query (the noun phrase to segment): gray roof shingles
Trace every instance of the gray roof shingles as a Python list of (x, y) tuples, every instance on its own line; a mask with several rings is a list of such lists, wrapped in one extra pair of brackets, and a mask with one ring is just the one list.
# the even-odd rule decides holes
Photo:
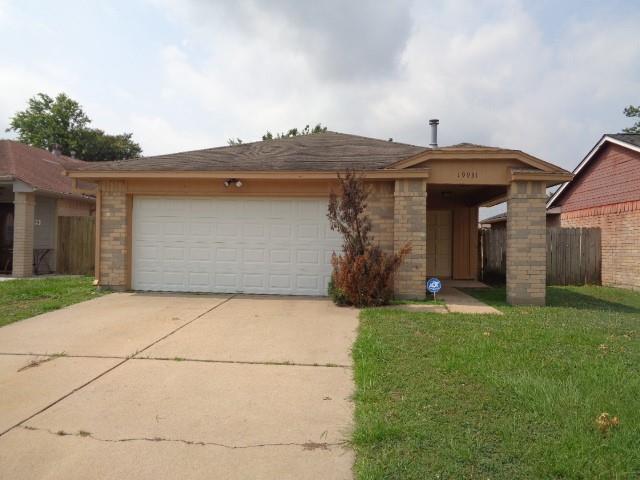
[(618, 134), (607, 134), (607, 136), (615, 139), (635, 146), (640, 147), (640, 134), (625, 134), (622, 133)]
[(104, 171), (336, 171), (349, 169), (362, 170), (382, 169), (396, 162), (413, 156), (428, 149), (423, 147), (335, 132), (322, 133), (236, 145), (110, 162), (88, 162), (81, 166), (68, 168), (71, 170)]

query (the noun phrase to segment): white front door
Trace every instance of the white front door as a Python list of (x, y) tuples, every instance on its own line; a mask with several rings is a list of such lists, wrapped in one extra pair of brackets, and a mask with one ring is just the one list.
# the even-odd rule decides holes
[(326, 295), (331, 271), (330, 259), (333, 252), (342, 250), (340, 237), (330, 230), (326, 216), (328, 199), (304, 198), (265, 198), (175, 197), (150, 197), (136, 196), (133, 201), (132, 286), (135, 290), (164, 291), (277, 294), (300, 295)]

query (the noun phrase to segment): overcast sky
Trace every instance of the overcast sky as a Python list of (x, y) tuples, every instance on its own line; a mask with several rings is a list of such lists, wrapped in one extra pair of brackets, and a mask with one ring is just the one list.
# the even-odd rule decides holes
[(96, 126), (112, 133), (131, 131), (147, 155), (223, 145), (230, 136), (256, 141), (267, 128), (274, 131), (321, 122), (333, 130), (423, 145), (428, 143), (428, 118), (440, 118), (440, 144), (470, 142), (520, 149), (571, 170), (604, 132), (615, 132), (632, 123), (621, 114), (626, 104), (640, 104), (640, 3), (636, 1), (408, 1), (307, 1), (293, 0), (251, 1), (159, 0), (137, 1), (0, 1), (0, 136), (4, 136), (9, 117), (37, 92), (65, 92), (82, 104)]

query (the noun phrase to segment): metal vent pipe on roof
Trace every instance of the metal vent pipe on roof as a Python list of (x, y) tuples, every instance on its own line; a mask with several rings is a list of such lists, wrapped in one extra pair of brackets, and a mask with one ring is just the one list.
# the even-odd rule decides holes
[(429, 145), (430, 148), (436, 148), (438, 147), (437, 138), (439, 119), (430, 119), (429, 122), (430, 127), (431, 131), (430, 133), (431, 135), (431, 139)]

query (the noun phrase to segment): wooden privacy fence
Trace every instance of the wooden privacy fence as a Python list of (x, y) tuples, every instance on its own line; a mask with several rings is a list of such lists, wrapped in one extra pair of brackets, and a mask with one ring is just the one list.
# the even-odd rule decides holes
[(89, 275), (94, 274), (95, 258), (95, 217), (84, 216), (82, 217), (58, 217), (57, 261), (56, 268), (58, 273), (68, 274)]
[[(599, 228), (547, 228), (547, 257), (546, 274), (547, 284), (554, 285), (568, 285), (601, 284), (601, 232)], [(483, 280), (504, 280), (506, 273), (506, 229), (482, 229), (481, 234), (481, 272)]]

